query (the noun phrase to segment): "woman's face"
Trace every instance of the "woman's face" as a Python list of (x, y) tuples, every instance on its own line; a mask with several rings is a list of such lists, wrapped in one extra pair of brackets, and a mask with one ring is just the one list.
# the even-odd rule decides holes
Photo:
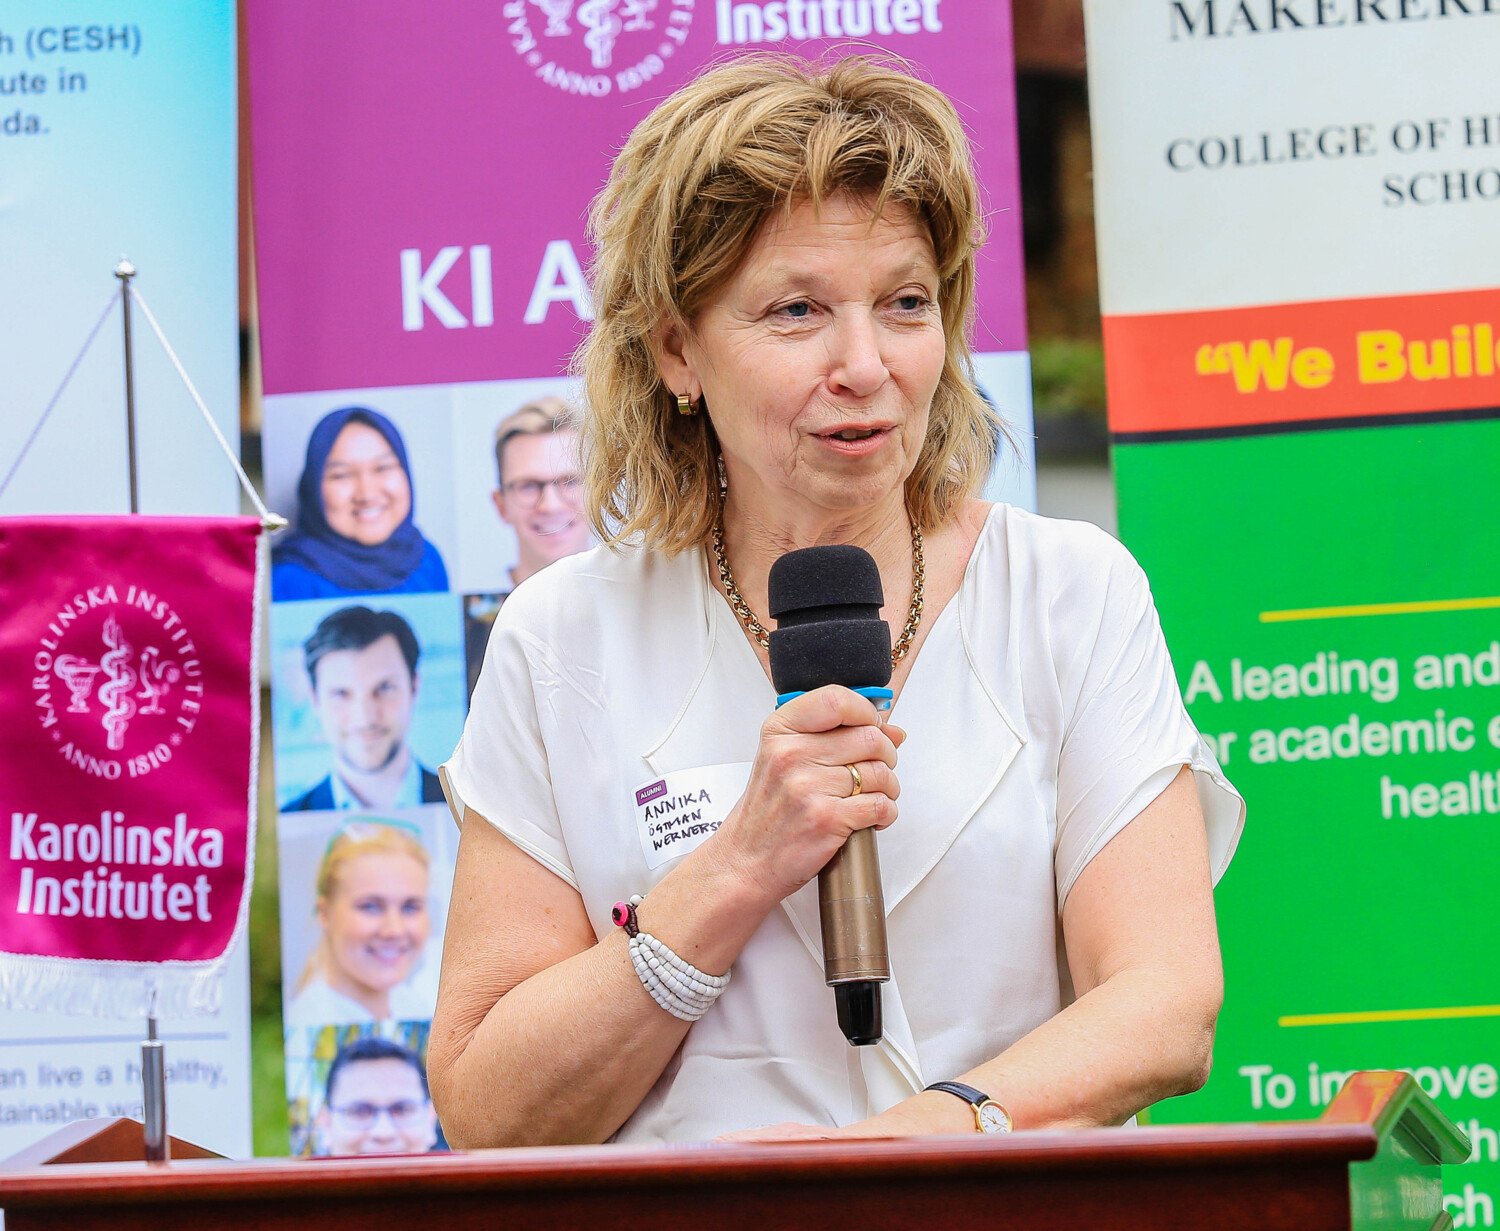
[(725, 457), (732, 501), (775, 522), (784, 510), (841, 514), (900, 501), (903, 483), (914, 468), (926, 435), (930, 407), (946, 357), (935, 256), (926, 228), (906, 207), (893, 205), (872, 225), (869, 203), (845, 196), (825, 202), (820, 213), (808, 202), (769, 220), (741, 268), (700, 315), (693, 331), (676, 346), (682, 369), (672, 373), (672, 338), (662, 365), (670, 387), (704, 395)]
[(318, 916), (327, 937), (335, 982), (345, 981), (361, 990), (378, 993), (388, 991), (410, 976), (430, 935), (427, 870), (413, 857), (397, 852), (373, 852), (352, 857), (341, 866), (329, 896), (318, 903)]
[(325, 463), (320, 484), (326, 522), (336, 533), (367, 546), (379, 545), (389, 539), (411, 510), (411, 490), (406, 471), (384, 435), (364, 422), (352, 421), (339, 432)]

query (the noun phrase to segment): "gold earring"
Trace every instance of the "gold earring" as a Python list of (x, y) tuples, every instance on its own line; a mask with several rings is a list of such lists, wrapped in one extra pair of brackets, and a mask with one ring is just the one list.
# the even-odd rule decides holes
[(686, 393), (681, 393), (676, 396), (677, 410), (680, 415), (687, 416), (694, 416), (697, 412), (690, 395)]

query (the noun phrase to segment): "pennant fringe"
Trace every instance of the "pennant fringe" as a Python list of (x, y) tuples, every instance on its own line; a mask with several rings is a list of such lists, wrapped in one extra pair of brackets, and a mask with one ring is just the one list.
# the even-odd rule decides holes
[(158, 1018), (178, 1020), (216, 1013), (221, 1005), (224, 958), (210, 963), (110, 963), (0, 953), (0, 1009), (53, 1012), (82, 1017), (107, 1018), (144, 1018), (153, 1005)]

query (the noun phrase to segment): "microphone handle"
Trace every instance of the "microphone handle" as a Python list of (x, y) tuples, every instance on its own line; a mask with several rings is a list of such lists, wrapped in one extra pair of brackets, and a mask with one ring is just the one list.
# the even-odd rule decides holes
[[(834, 989), (837, 1017), (842, 1032), (853, 1047), (878, 1043), (882, 1037), (881, 984), (890, 980), (885, 908), (875, 830), (867, 829), (854, 832), (819, 873), (819, 906), (824, 958), (825, 983)], [(893, 693), (886, 686), (848, 686), (874, 703), (881, 712), (889, 709)], [(795, 691), (778, 695), (777, 708), (803, 693)], [(773, 661), (777, 650), (773, 641)]]
[(854, 832), (819, 874), (819, 897), (826, 983), (834, 988), (840, 1028), (853, 1046), (877, 1043), (882, 1034), (880, 984), (890, 979), (885, 911), (875, 830), (867, 829)]

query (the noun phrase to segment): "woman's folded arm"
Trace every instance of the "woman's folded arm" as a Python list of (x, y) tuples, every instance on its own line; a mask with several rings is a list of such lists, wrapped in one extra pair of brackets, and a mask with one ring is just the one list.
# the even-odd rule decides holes
[[(660, 1009), (634, 973), (623, 932), (616, 931), (597, 942), (582, 899), (575, 889), (510, 842), (482, 817), (469, 810), (463, 826), (446, 934), (440, 992), (428, 1052), (428, 1080), (447, 1138), (459, 1148), (600, 1142), (616, 1131), (640, 1104), (685, 1036), (689, 1025)], [(641, 924), (702, 970), (715, 974), (727, 969), (763, 916), (707, 843), (653, 888), (650, 905), (641, 909)]]

